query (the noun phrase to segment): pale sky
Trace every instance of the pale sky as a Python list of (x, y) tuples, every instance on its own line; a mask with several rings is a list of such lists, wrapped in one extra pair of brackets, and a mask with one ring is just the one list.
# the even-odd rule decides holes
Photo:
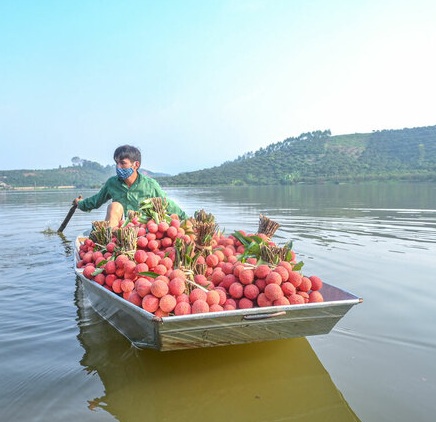
[(113, 150), (125, 142), (140, 147), (143, 157), (142, 168), (173, 174), (216, 166), (243, 154), (309, 131), (330, 129), (333, 135), (368, 132), (376, 130), (436, 125), (436, 2), (432, 0), (391, 1), (383, 0), (314, 0), (0, 0), (0, 170), (25, 169), (47, 169), (69, 166), (74, 156), (111, 165)]

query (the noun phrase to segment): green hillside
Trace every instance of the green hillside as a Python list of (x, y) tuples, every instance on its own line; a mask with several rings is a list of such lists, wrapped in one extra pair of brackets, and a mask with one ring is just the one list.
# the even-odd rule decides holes
[[(81, 160), (80, 165), (75, 165), (68, 167), (59, 167), (58, 169), (44, 170), (22, 170), (0, 171), (0, 189), (41, 188), (64, 188), (68, 187), (83, 188), (99, 188), (110, 177), (115, 175), (115, 165), (111, 165), (103, 166), (95, 162), (85, 160)], [(155, 173), (140, 169), (141, 172), (150, 176), (155, 177), (165, 175), (162, 173)]]
[[(436, 126), (409, 129), (376, 131), (368, 134), (353, 134), (332, 136), (329, 130), (306, 133), (271, 144), (254, 152), (249, 152), (233, 160), (212, 168), (168, 176), (157, 173), (145, 172), (158, 180), (164, 186), (256, 185), (268, 185), (301, 183), (348, 182), (382, 180), (436, 181)], [(79, 164), (68, 167), (49, 170), (26, 170), (0, 171), (0, 189), (23, 188), (56, 188), (63, 187), (92, 188), (100, 187), (109, 177), (115, 174), (114, 166), (102, 166), (97, 163), (85, 160), (79, 160)]]
[(377, 131), (369, 134), (356, 134), (332, 136), (328, 130), (305, 133), (295, 138), (290, 138), (249, 153), (216, 167), (177, 175), (172, 177), (159, 178), (159, 182), (164, 186), (238, 185), (271, 185), (278, 184), (333, 182), (346, 182), (378, 180), (436, 180), (436, 126), (409, 129)]

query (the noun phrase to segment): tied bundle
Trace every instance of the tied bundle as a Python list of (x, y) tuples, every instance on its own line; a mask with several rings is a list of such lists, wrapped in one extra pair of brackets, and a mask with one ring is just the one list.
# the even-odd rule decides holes
[(216, 224), (214, 215), (210, 213), (206, 213), (204, 209), (194, 212), (193, 229), (195, 236), (196, 250), (202, 251), (203, 255), (208, 255), (212, 250), (212, 242), (216, 233), (218, 229), (218, 225)]
[(258, 233), (261, 234), (265, 234), (268, 238), (272, 238), (275, 233), (279, 227), (279, 224), (273, 221), (267, 217), (261, 214), (260, 213), (259, 222)]
[(138, 227), (132, 226), (124, 226), (126, 227), (121, 227), (113, 231), (113, 235), (115, 236), (118, 247), (117, 252), (119, 254), (124, 254), (128, 256), (133, 260), (137, 247), (137, 241)]
[(149, 198), (144, 200), (140, 202), (140, 206), (139, 210), (142, 215), (143, 223), (150, 219), (153, 219), (158, 225), (162, 221), (168, 221), (169, 217), (167, 213), (168, 201), (160, 197)]
[(92, 224), (92, 228), (90, 233), (89, 238), (97, 244), (101, 246), (107, 245), (112, 239), (112, 229), (109, 225), (109, 221), (93, 221)]
[(205, 290), (204, 286), (201, 286), (194, 281), (195, 276), (198, 274), (204, 274), (206, 272), (207, 266), (203, 264), (198, 264), (198, 259), (202, 253), (202, 251), (196, 251), (194, 242), (185, 242), (179, 238), (174, 243), (176, 254), (174, 264), (174, 268), (181, 270), (184, 274), (186, 285), (185, 293), (189, 294), (194, 288), (198, 287)]
[(282, 247), (265, 244), (260, 245), (260, 258), (265, 262), (269, 264), (277, 265), (280, 261), (284, 261), (291, 262), (293, 259), (292, 243), (291, 242), (286, 245)]

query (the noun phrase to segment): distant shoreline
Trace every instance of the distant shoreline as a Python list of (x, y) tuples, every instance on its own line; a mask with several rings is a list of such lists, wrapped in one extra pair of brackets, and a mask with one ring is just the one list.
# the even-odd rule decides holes
[(27, 186), (23, 187), (5, 187), (0, 189), (0, 190), (7, 191), (17, 191), (46, 190), (69, 189), (75, 189), (78, 187), (74, 186), (51, 186), (53, 187), (47, 186)]

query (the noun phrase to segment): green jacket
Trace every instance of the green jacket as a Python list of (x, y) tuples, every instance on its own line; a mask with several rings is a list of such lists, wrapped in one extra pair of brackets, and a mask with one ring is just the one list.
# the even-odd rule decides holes
[(116, 176), (109, 178), (97, 194), (78, 202), (78, 208), (83, 211), (90, 211), (98, 208), (109, 200), (121, 203), (124, 209), (125, 217), (128, 210), (139, 211), (140, 202), (148, 198), (157, 197), (166, 198), (168, 203), (167, 210), (169, 214), (177, 214), (182, 220), (189, 217), (175, 202), (168, 198), (166, 193), (160, 186), (156, 180), (138, 173), (138, 177), (130, 188), (120, 179)]

